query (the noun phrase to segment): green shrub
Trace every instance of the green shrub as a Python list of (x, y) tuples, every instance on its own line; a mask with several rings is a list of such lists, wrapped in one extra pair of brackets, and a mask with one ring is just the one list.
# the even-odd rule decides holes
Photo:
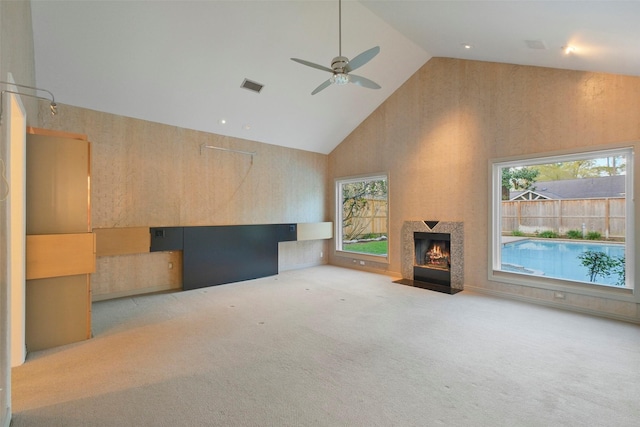
[(555, 238), (559, 237), (557, 233), (551, 230), (546, 230), (539, 233), (538, 236), (544, 238)]
[(602, 234), (596, 231), (591, 231), (587, 233), (586, 238), (586, 239), (591, 240), (600, 240), (602, 236), (600, 235)]
[(568, 230), (566, 236), (570, 239), (581, 239), (583, 238), (582, 233), (582, 231), (578, 230)]
[(513, 230), (511, 234), (513, 236), (525, 236), (525, 235), (522, 231), (518, 230)]

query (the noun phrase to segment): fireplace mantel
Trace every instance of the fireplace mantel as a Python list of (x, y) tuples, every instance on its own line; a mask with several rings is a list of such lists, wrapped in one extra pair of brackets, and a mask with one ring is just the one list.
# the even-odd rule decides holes
[(414, 232), (433, 233), (445, 233), (450, 234), (451, 276), (451, 294), (462, 290), (464, 282), (464, 230), (462, 222), (428, 221), (405, 221), (402, 228), (402, 258), (401, 263), (403, 283), (413, 282), (414, 277), (415, 251)]

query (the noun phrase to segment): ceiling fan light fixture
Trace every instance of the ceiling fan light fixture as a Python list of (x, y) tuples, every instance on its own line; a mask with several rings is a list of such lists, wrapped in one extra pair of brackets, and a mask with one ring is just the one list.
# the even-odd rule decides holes
[(330, 78), (331, 82), (337, 85), (344, 85), (349, 83), (350, 81), (349, 75), (344, 73), (336, 73)]

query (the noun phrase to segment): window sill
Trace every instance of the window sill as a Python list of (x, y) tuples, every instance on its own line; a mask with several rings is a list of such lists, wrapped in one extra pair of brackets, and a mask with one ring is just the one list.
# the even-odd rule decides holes
[(340, 257), (353, 259), (354, 261), (356, 260), (389, 265), (389, 260), (388, 255), (373, 255), (361, 253), (345, 251), (337, 250), (335, 252), (336, 256)]
[(548, 290), (602, 298), (631, 302), (636, 302), (637, 299), (633, 289), (569, 281), (546, 277), (534, 276), (489, 269), (489, 280), (499, 282)]

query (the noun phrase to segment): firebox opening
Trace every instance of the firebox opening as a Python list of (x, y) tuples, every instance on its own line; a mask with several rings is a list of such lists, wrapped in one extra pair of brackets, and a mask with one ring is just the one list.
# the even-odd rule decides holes
[(414, 280), (450, 286), (451, 257), (450, 244), (450, 234), (446, 233), (436, 233), (414, 232), (415, 253), (414, 268)]
[(451, 266), (450, 245), (450, 238), (448, 234), (436, 233), (415, 233), (416, 235), (414, 239), (415, 243), (415, 265), (430, 268), (445, 270), (450, 270)]

